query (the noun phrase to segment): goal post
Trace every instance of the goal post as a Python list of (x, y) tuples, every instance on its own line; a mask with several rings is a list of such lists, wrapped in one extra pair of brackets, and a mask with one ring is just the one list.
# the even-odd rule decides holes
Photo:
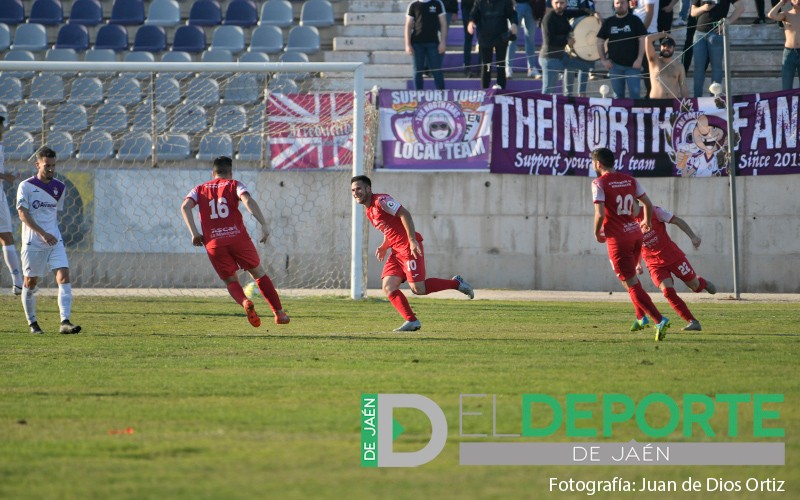
[[(32, 153), (44, 143), (58, 152), (58, 174), (68, 185), (67, 205), (61, 223), (76, 286), (87, 288), (150, 288), (176, 290), (216, 286), (217, 279), (203, 251), (192, 248), (177, 207), (190, 188), (210, 178), (211, 159), (222, 150), (234, 158), (235, 175), (247, 185), (265, 213), (272, 233), (266, 247), (257, 244), (264, 266), (279, 288), (349, 289), (351, 299), (363, 298), (366, 292), (364, 211), (349, 195), (349, 177), (371, 172), (377, 136), (377, 112), (364, 87), (363, 63), (310, 63), (86, 62), (0, 61), (0, 112), (7, 117), (4, 142), (6, 170), (27, 177), (33, 173)], [(257, 223), (246, 214), (247, 227), (254, 238)], [(17, 185), (5, 187), (12, 204)]]

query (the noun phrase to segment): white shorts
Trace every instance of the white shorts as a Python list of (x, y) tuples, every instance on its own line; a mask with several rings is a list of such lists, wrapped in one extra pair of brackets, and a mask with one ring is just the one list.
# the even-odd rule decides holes
[(2, 190), (2, 182), (0, 182), (0, 233), (9, 233), (13, 232), (11, 216), (6, 199), (5, 193)]
[(21, 256), (21, 260), (24, 277), (45, 277), (48, 271), (55, 271), (56, 269), (69, 267), (67, 256), (63, 242), (59, 242), (58, 244), (50, 248), (42, 249), (33, 249), (27, 245), (22, 247)]

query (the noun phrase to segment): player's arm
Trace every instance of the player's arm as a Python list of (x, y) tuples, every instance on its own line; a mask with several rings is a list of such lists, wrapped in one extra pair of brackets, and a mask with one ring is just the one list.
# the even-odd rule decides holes
[(184, 220), (192, 236), (192, 244), (195, 246), (201, 246), (203, 242), (202, 234), (198, 230), (196, 226), (192, 211), (196, 204), (191, 198), (185, 198), (181, 206), (181, 212)]
[(643, 210), (643, 219), (641, 225), (643, 232), (649, 232), (652, 228), (651, 223), (652, 219), (653, 207), (652, 202), (646, 194), (642, 194), (638, 199), (641, 203)]
[(410, 55), (413, 55), (413, 48), (411, 44), (411, 35), (413, 27), (414, 18), (407, 14), (404, 32), (405, 52)]
[(265, 244), (269, 236), (269, 230), (267, 226), (266, 220), (257, 202), (252, 198), (248, 192), (241, 193), (240, 199), (247, 211), (251, 213), (261, 225), (262, 235), (259, 241)]
[(700, 237), (696, 235), (688, 224), (684, 220), (674, 215), (670, 223), (674, 224), (682, 230), (691, 240), (692, 244), (695, 248), (699, 248), (702, 241)]
[(786, 0), (779, 0), (779, 2), (771, 9), (767, 15), (767, 17), (773, 20), (778, 21), (785, 21), (786, 17), (785, 13), (781, 12), (781, 10), (786, 3)]
[(605, 236), (602, 235), (602, 229), (604, 218), (604, 208), (602, 203), (594, 203), (594, 234), (597, 241), (603, 244), (606, 240)]
[(18, 207), (19, 220), (26, 225), (47, 244), (52, 246), (58, 243), (58, 239), (53, 235), (47, 232), (40, 226), (36, 222), (30, 214), (28, 209), (24, 207)]
[(439, 17), (440, 33), (440, 41), (438, 47), (438, 52), (443, 55), (446, 51), (446, 42), (448, 30), (447, 17), (447, 13), (443, 12)]
[(421, 257), (422, 252), (416, 239), (416, 235), (415, 226), (410, 212), (404, 207), (400, 207), (396, 214), (400, 219), (406, 231), (409, 243), (410, 250), (413, 257)]
[(384, 238), (382, 243), (376, 250), (375, 255), (379, 262), (383, 262), (384, 259), (390, 247), (389, 240), (384, 233)]

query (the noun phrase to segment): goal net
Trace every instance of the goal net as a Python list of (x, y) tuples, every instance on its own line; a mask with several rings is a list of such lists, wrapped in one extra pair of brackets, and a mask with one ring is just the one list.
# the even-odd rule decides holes
[[(243, 182), (264, 211), (271, 235), (266, 244), (257, 243), (264, 268), (279, 288), (349, 289), (354, 297), (363, 296), (364, 219), (350, 197), (350, 176), (371, 170), (377, 132), (377, 116), (371, 96), (364, 91), (361, 64), (348, 63), (132, 63), (0, 62), (0, 113), (6, 117), (4, 143), (6, 171), (27, 178), (35, 173), (33, 154), (43, 144), (57, 151), (57, 176), (68, 185), (60, 226), (70, 260), (72, 282), (83, 288), (122, 288), (183, 289), (219, 287), (219, 281), (202, 248), (193, 247), (179, 210), (183, 198), (195, 186), (211, 178), (212, 158), (228, 155), (234, 159), (234, 177)], [(260, 234), (255, 218), (244, 215), (251, 237)], [(17, 183), (6, 185), (7, 197), (13, 209)]]

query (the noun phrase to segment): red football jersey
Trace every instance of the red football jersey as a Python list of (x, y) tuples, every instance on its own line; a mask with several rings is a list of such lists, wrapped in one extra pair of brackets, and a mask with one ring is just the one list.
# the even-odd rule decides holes
[(634, 218), (632, 208), (637, 199), (645, 195), (644, 189), (636, 179), (627, 174), (616, 172), (608, 172), (592, 181), (592, 188), (593, 202), (603, 204), (605, 216), (603, 223), (604, 234), (609, 239), (637, 239), (641, 237), (641, 230), (639, 224)]
[[(660, 207), (653, 206), (654, 211), (651, 223), (651, 230), (643, 234), (642, 254), (648, 267), (656, 266), (673, 263), (685, 259), (685, 254), (671, 239), (667, 231), (667, 225), (673, 219), (674, 214)], [(641, 212), (637, 219), (640, 222), (643, 218), (643, 213)]]
[[(401, 219), (396, 215), (402, 205), (387, 194), (373, 193), (371, 202), (366, 209), (366, 214), (369, 221), (379, 230), (384, 234), (389, 242), (392, 249), (396, 252), (404, 254), (409, 254), (409, 244), (406, 230), (402, 223)], [(417, 241), (422, 242), (422, 236), (418, 233), (415, 233)]]
[(238, 206), (242, 194), (248, 192), (245, 186), (237, 180), (220, 178), (209, 181), (194, 188), (186, 197), (192, 199), (199, 207), (201, 225), (205, 247), (213, 247), (234, 244), (244, 238), (249, 239), (249, 235), (244, 225)]

